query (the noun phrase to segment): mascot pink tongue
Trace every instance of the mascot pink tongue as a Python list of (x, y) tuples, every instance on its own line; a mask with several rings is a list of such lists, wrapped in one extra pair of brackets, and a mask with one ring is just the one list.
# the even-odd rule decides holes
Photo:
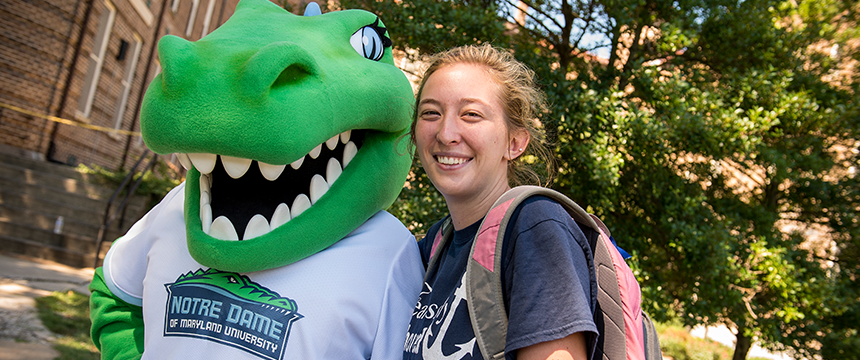
[(380, 18), (368, 12), (352, 10), (320, 14), (318, 5), (311, 3), (303, 16), (295, 16), (266, 0), (241, 0), (233, 16), (222, 26), (196, 43), (167, 35), (159, 41), (158, 50), (163, 71), (149, 85), (141, 112), (141, 126), (146, 146), (161, 154), (176, 153), (188, 171), (187, 181), (176, 188), (112, 246), (91, 285), (92, 338), (105, 358), (186, 359), (329, 359), (400, 358), (410, 315), (424, 274), (414, 238), (402, 224), (384, 210), (396, 199), (409, 170), (411, 158), (401, 137), (409, 128), (413, 97), (410, 84), (393, 63), (388, 32)]

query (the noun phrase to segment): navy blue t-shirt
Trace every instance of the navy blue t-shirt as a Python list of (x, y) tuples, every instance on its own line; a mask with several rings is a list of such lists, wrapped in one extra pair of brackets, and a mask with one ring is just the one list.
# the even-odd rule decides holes
[[(547, 197), (536, 196), (530, 198), (518, 207), (507, 230), (503, 245), (502, 272), (504, 276), (502, 283), (505, 306), (509, 319), (509, 324), (506, 342), (506, 359), (516, 359), (516, 350), (539, 343), (562, 338), (577, 332), (586, 332), (588, 354), (591, 359), (597, 336), (597, 331), (593, 316), (596, 300), (596, 284), (591, 251), (583, 233), (562, 207)], [(404, 347), (404, 359), (482, 359), (469, 319), (465, 290), (462, 280), (474, 238), (480, 226), (480, 221), (456, 232), (427, 278), (413, 313)], [(442, 222), (438, 222), (419, 243), (425, 268), (431, 256), (432, 241)]]

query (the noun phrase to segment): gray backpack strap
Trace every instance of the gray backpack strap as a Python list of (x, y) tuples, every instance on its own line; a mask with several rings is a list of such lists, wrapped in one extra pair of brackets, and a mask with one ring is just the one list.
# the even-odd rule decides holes
[(535, 195), (545, 196), (561, 204), (576, 221), (597, 230), (598, 226), (586, 211), (564, 195), (553, 190), (536, 186), (519, 186), (508, 191), (497, 200), (484, 219), (473, 243), (465, 277), (469, 312), (477, 343), (485, 359), (504, 359), (508, 320), (501, 288), (501, 263), (503, 239), (506, 228), (515, 209), (526, 199)]
[(646, 360), (662, 360), (663, 357), (656, 329), (649, 315), (643, 310), (643, 328), (644, 338), (645, 354)]

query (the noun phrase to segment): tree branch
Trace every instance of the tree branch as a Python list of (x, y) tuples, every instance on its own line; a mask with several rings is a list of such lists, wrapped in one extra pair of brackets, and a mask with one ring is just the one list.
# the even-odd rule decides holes
[[(521, 2), (528, 8), (532, 9), (537, 13), (541, 15), (560, 29), (564, 27), (559, 23), (551, 16), (542, 10), (534, 6), (530, 1), (522, 0)], [(528, 13), (528, 11), (525, 11), (525, 14), (543, 26), (543, 21)], [(519, 7), (514, 4), (512, 0), (505, 0), (508, 4), (514, 7)]]
[(587, 6), (588, 10), (588, 14), (589, 14), (587, 18), (580, 15), (580, 19), (584, 21), (584, 26), (583, 26), (578, 38), (574, 41), (572, 41), (571, 46), (574, 49), (578, 49), (583, 38), (587, 30), (591, 27), (594, 20), (592, 16), (594, 12), (595, 2), (594, 0), (590, 0)]
[(742, 298), (743, 301), (747, 310), (754, 320), (758, 318), (758, 317), (753, 310), (751, 304), (752, 299), (755, 297), (756, 292), (754, 289), (744, 288), (734, 284), (728, 284), (729, 288), (733, 288), (739, 291), (745, 295)]
[[(524, 12), (527, 17), (531, 19), (544, 30), (547, 34), (544, 34), (537, 30), (526, 26), (516, 21), (510, 21), (513, 23), (519, 28), (527, 31), (536, 37), (548, 40), (551, 44), (556, 45), (559, 41), (556, 37), (554, 31), (544, 24), (541, 20), (530, 14), (526, 11)], [(510, 0), (504, 0), (510, 5), (516, 7)], [(513, 16), (507, 11), (507, 17), (513, 19)], [(553, 21), (555, 24), (560, 26), (558, 23)]]
[[(622, 67), (621, 74), (624, 74), (630, 71), (633, 60), (638, 52), (639, 47), (639, 43), (644, 26), (645, 25), (637, 24), (635, 31), (634, 38), (628, 50), (628, 56), (624, 63)], [(627, 80), (624, 76), (619, 79), (619, 88), (624, 89), (627, 84)]]

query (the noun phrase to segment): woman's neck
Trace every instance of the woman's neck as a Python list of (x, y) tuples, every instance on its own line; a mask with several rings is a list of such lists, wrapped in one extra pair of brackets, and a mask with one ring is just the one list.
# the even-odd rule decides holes
[(505, 182), (490, 188), (487, 191), (461, 198), (457, 197), (445, 196), (446, 201), (451, 218), (455, 230), (460, 230), (482, 219), (488, 212), (497, 199), (503, 195), (511, 187)]

